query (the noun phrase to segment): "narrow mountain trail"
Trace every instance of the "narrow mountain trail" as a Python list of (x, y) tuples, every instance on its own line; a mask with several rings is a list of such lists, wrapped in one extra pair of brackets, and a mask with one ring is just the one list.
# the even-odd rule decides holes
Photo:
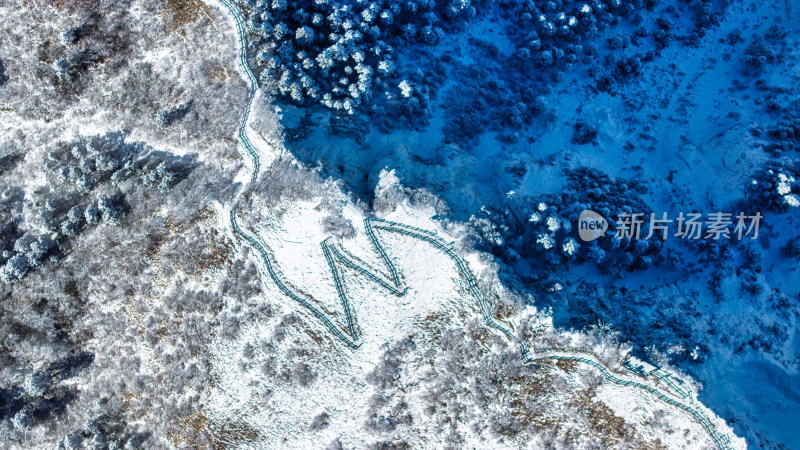
[[(498, 332), (517, 345), (525, 363), (533, 364), (560, 360), (573, 361), (595, 368), (609, 383), (638, 389), (664, 403), (687, 413), (708, 432), (715, 445), (722, 450), (730, 448), (730, 437), (719, 432), (714, 424), (697, 408), (700, 404), (694, 392), (669, 389), (669, 381), (654, 375), (643, 376), (632, 371), (626, 374), (610, 370), (599, 358), (584, 351), (567, 349), (552, 349), (529, 351), (525, 343), (515, 337), (510, 328), (501, 324), (492, 316), (486, 299), (478, 287), (477, 280), (453, 245), (434, 232), (399, 223), (376, 218), (365, 218), (364, 223), (365, 231), (376, 253), (389, 273), (384, 273), (378, 268), (369, 266), (346, 256), (329, 238), (321, 242), (327, 265), (331, 273), (346, 321), (346, 327), (338, 326), (323, 312), (314, 305), (319, 301), (282, 279), (271, 251), (254, 233), (248, 233), (239, 222), (234, 209), (238, 201), (234, 200), (226, 209), (231, 229), (236, 239), (252, 247), (259, 255), (261, 269), (279, 289), (285, 295), (307, 310), (340, 341), (353, 349), (360, 348), (359, 337), (353, 319), (352, 306), (338, 272), (337, 263), (349, 267), (395, 296), (404, 296), (407, 290), (376, 231), (396, 233), (427, 243), (450, 258), (467, 286), (487, 326)], [(258, 180), (261, 167), (261, 157), (252, 142), (263, 139), (249, 127), (251, 110), (259, 91), (258, 81), (247, 63), (247, 48), (245, 20), (241, 12), (227, 0), (219, 0), (219, 4), (233, 22), (236, 28), (239, 70), (249, 87), (249, 97), (240, 121), (237, 136), (241, 152), (249, 159), (252, 171), (249, 183), (243, 186), (239, 196)], [(662, 389), (662, 380), (667, 389)]]

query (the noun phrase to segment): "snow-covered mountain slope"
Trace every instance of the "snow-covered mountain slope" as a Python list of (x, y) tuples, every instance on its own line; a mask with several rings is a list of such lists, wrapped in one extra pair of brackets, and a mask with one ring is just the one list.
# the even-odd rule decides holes
[[(796, 416), (796, 247), (797, 209), (786, 208), (799, 188), (789, 177), (798, 173), (793, 135), (796, 27), (765, 4), (714, 2), (409, 2), (131, 0), (11, 1), (2, 4), (0, 66), (0, 443), (8, 448), (607, 448), (733, 448), (792, 445), (796, 437), (786, 422)], [(593, 203), (669, 210), (741, 207), (743, 198), (764, 209), (763, 239), (743, 245), (688, 245), (680, 241), (642, 249), (633, 244), (598, 256), (595, 245), (568, 246), (575, 208), (591, 207)]]
[[(393, 169), (406, 186), (427, 188), (449, 206), (442, 218), (470, 223), (480, 248), (498, 257), (501, 279), (509, 288), (533, 295), (538, 308), (553, 307), (556, 326), (580, 329), (602, 322), (618, 330), (640, 356), (677, 365), (704, 383), (703, 395), (754, 446), (798, 446), (794, 433), (779, 420), (761, 420), (777, 411), (781, 417), (796, 417), (798, 404), (790, 392), (797, 374), (797, 238), (798, 210), (797, 107), (797, 3), (789, 1), (776, 5), (760, 2), (587, 2), (591, 15), (582, 10), (584, 2), (532, 2), (546, 20), (543, 26), (525, 1), (473, 3), (477, 16), (438, 17), (434, 23), (446, 32), (436, 43), (423, 38), (418, 21), (425, 13), (440, 14), (439, 6), (421, 5), (418, 13), (393, 10), (391, 2), (375, 2), (395, 15), (393, 25), (378, 23), (378, 40), (392, 47), (393, 73), (374, 72), (372, 101), (349, 115), (331, 113), (327, 104), (311, 96), (298, 101), (289, 94), (294, 80), (302, 77), (282, 51), (292, 45), (310, 55), (342, 41), (346, 54), (374, 48), (368, 32), (349, 41), (338, 20), (360, 27), (364, 15), (341, 13), (311, 27), (330, 39), (308, 44), (270, 34), (269, 26), (303, 20), (281, 10), (253, 16), (250, 40), (256, 44), (250, 65), (266, 74), (289, 74), (276, 81), (289, 152), (327, 177), (343, 181), (347, 188), (367, 204), (384, 168)], [(664, 213), (674, 219), (680, 212), (764, 214), (760, 238), (745, 242), (687, 242), (673, 236), (661, 246), (630, 242), (620, 251), (608, 242), (582, 243), (574, 254), (562, 251), (571, 239), (580, 243), (575, 228), (578, 213), (585, 209)], [(578, 19), (572, 31), (549, 34), (547, 22), (559, 25), (561, 11)], [(330, 79), (304, 67), (305, 72), (336, 97), (339, 78)], [(391, 26), (415, 25), (418, 33), (397, 40)], [(753, 376), (769, 395), (755, 395), (748, 380)], [(241, 3), (243, 10), (261, 12), (261, 2)], [(562, 224), (552, 233), (546, 222), (548, 216)], [(304, 7), (311, 18), (316, 9), (336, 5)], [(407, 108), (395, 106), (409, 92)], [(597, 34), (582, 28), (596, 23)]]
[[(464, 277), (447, 253), (418, 238), (385, 230), (374, 231), (408, 290), (401, 297), (379, 286), (353, 268), (337, 268), (358, 335), (358, 348), (348, 348), (313, 312), (278, 289), (278, 281), (304, 296), (304, 301), (323, 312), (341, 333), (347, 333), (346, 315), (322, 247), (333, 232), (335, 245), (363, 267), (382, 268), (384, 280), (391, 278), (362, 225), (365, 214), (334, 186), (309, 192), (309, 180), (300, 192), (283, 193), (296, 200), (282, 201), (271, 186), (291, 185), (278, 182), (298, 168), (272, 168), (262, 187), (256, 187), (237, 218), (237, 224), (259, 242), (276, 274), (261, 266), (265, 294), (250, 304), (229, 303), (221, 314), (251, 319), (219, 334), (209, 347), (214, 385), (202, 418), (220, 426), (253, 431), (233, 444), (256, 448), (358, 447), (374, 441), (419, 447), (462, 446), (515, 448), (521, 445), (665, 445), (669, 447), (716, 447), (715, 439), (728, 448), (744, 447), (743, 441), (698, 401), (690, 380), (666, 368), (663, 377), (639, 375), (622, 364), (627, 349), (601, 334), (589, 335), (554, 330), (547, 316), (513, 298), (498, 281), (490, 259), (455, 246), (458, 252), (467, 252), (466, 263), (479, 276), (480, 292), (490, 300), (491, 316), (514, 331), (514, 338), (530, 347), (526, 355), (504, 335), (488, 327)], [(410, 202), (393, 173), (385, 173), (375, 201), (392, 207), (377, 216), (397, 223), (435, 232), (448, 242), (464, 232), (456, 226), (446, 230), (434, 221), (435, 208)], [(251, 258), (260, 259), (246, 239), (239, 240)], [(709, 428), (675, 402), (691, 407)], [(447, 434), (436, 431), (447, 423)], [(292, 437), (277, 442), (276, 436)]]

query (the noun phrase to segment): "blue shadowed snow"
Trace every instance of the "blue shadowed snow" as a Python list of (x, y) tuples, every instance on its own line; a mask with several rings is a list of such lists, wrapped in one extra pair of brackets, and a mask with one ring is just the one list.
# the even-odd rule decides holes
[(776, 365), (766, 361), (757, 360), (741, 362), (735, 366), (729, 366), (720, 361), (719, 370), (713, 374), (726, 380), (726, 383), (707, 384), (699, 399), (705, 403), (719, 405), (715, 410), (724, 417), (743, 417), (736, 422), (736, 428), (758, 437), (766, 445), (782, 444), (788, 448), (800, 448), (800, 436), (796, 429), (800, 415), (800, 374), (787, 372)]

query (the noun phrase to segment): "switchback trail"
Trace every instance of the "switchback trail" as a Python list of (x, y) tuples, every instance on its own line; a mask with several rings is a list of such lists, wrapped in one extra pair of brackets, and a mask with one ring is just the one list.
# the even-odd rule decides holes
[[(388, 278), (376, 268), (366, 266), (344, 255), (327, 239), (321, 243), (325, 258), (335, 283), (338, 296), (344, 312), (347, 326), (343, 329), (334, 324), (327, 315), (314, 306), (316, 299), (282, 280), (268, 249), (259, 240), (241, 229), (232, 206), (229, 212), (230, 225), (235, 235), (255, 249), (270, 278), (284, 294), (312, 313), (337, 338), (351, 348), (359, 348), (359, 337), (353, 322), (351, 306), (336, 266), (336, 261), (357, 271), (363, 276), (381, 286), (397, 297), (404, 295), (407, 289), (403, 284), (395, 267), (374, 230), (381, 230), (400, 234), (428, 243), (451, 259), (461, 276), (467, 283), (470, 294), (474, 299), (487, 325), (518, 345), (524, 363), (534, 364), (545, 361), (564, 360), (578, 362), (593, 367), (607, 380), (613, 384), (640, 389), (665, 403), (678, 408), (687, 413), (708, 432), (716, 445), (722, 450), (730, 449), (728, 436), (719, 433), (713, 423), (701, 412), (691, 405), (698, 403), (693, 395), (688, 396), (689, 402), (684, 401), (687, 396), (668, 395), (652, 386), (640, 382), (633, 372), (629, 375), (613, 373), (597, 358), (577, 350), (547, 350), (530, 353), (522, 340), (516, 338), (511, 331), (495, 320), (473, 274), (455, 248), (434, 232), (376, 218), (365, 218), (364, 223), (366, 232), (376, 252), (389, 272)], [(247, 40), (245, 20), (240, 11), (228, 0), (219, 0), (219, 4), (227, 11), (236, 28), (239, 68), (249, 85), (249, 97), (238, 128), (237, 137), (241, 151), (250, 158), (252, 166), (250, 184), (256, 183), (260, 171), (260, 157), (253, 145), (248, 132), (251, 109), (259, 88), (257, 79), (247, 63)], [(244, 185), (242, 192), (246, 191), (248, 187)]]

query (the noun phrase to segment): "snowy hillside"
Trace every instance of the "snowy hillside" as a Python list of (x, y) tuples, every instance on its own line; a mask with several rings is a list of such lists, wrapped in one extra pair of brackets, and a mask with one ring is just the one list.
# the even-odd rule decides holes
[[(797, 2), (597, 0), (405, 0), (132, 0), (8, 1), (1, 5), (0, 83), (0, 447), (19, 448), (799, 448), (794, 426), (800, 416), (798, 340), (800, 190)], [(706, 227), (697, 239), (646, 228), (650, 214), (674, 219), (699, 213)], [(586, 210), (609, 221), (609, 233), (589, 242), (581, 232), (579, 215)], [(621, 235), (618, 217), (645, 217), (641, 238)], [(728, 212), (732, 235), (714, 239), (709, 222), (718, 212)], [(759, 227), (734, 230), (737, 216), (760, 219)]]

